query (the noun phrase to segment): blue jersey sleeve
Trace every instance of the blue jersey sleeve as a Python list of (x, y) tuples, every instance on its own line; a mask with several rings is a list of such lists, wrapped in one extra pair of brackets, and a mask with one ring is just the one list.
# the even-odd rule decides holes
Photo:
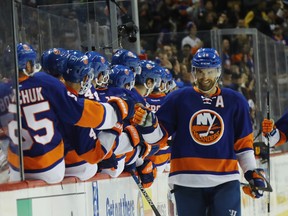
[[(179, 90), (172, 92), (166, 96), (161, 106), (157, 112), (156, 111), (156, 115), (158, 119), (160, 124), (165, 128), (169, 135), (170, 137), (176, 130), (178, 118), (177, 116), (178, 114), (177, 103), (179, 96), (183, 90), (182, 89), (180, 90), (179, 88)], [(169, 116), (169, 118), (166, 117)]]

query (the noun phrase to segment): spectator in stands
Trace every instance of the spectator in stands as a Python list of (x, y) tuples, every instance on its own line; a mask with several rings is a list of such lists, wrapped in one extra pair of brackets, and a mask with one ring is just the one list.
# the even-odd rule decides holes
[(179, 75), (178, 73), (178, 77), (177, 81), (182, 81), (185, 87), (186, 86), (191, 86), (194, 81), (193, 77), (190, 70), (188, 70), (187, 66), (184, 64), (180, 64), (180, 70), (181, 68)]
[(188, 35), (184, 37), (181, 41), (181, 47), (182, 49), (185, 44), (189, 44), (191, 46), (192, 50), (192, 54), (194, 54), (199, 48), (203, 46), (203, 43), (201, 39), (197, 37), (197, 27), (195, 23), (193, 22), (189, 22), (187, 25)]
[(241, 11), (241, 2), (239, 1), (234, 1), (229, 4), (228, 3), (228, 8), (227, 15), (229, 18), (229, 23), (232, 25), (230, 26), (234, 28), (236, 27), (239, 20), (240, 19), (244, 16), (243, 11), (242, 9)]
[(223, 87), (230, 88), (232, 84), (232, 74), (230, 70), (223, 70), (223, 75), (221, 77), (221, 86)]
[(277, 18), (276, 13), (274, 8), (269, 8), (266, 10), (267, 18), (267, 22), (269, 23), (270, 29), (273, 31), (274, 30), (276, 25), (277, 25)]
[(207, 11), (209, 12), (204, 13), (203, 17), (199, 20), (199, 30), (210, 30), (214, 28), (217, 28), (217, 16), (215, 12)]
[(230, 28), (235, 27), (231, 25), (229, 21), (229, 19), (227, 15), (227, 13), (228, 12), (224, 11), (222, 12), (221, 12), (218, 18), (217, 23), (217, 28), (221, 29), (226, 28)]
[(256, 28), (261, 32), (271, 37), (272, 36), (272, 32), (270, 28), (269, 24), (266, 20), (266, 15), (265, 11), (266, 7), (266, 1), (259, 1), (259, 3), (255, 4), (253, 8), (246, 14), (245, 19), (245, 23), (247, 27), (252, 28)]
[(285, 45), (288, 45), (288, 38), (283, 34), (283, 30), (281, 26), (277, 25), (276, 25), (273, 31), (273, 35), (272, 37), (276, 42), (281, 43)]
[(170, 63), (172, 64), (172, 68), (170, 70), (172, 74), (177, 73), (180, 71), (180, 66), (177, 55), (175, 55), (175, 49), (173, 53), (173, 49), (172, 45), (168, 45), (168, 44), (163, 46), (163, 52), (167, 54), (167, 57)]
[(167, 53), (162, 49), (158, 49), (158, 51), (156, 53), (156, 59), (158, 59), (158, 61), (155, 61), (159, 64), (164, 67), (169, 68), (167, 69), (172, 70), (173, 68), (173, 66), (168, 57)]
[(241, 92), (240, 87), (242, 82), (241, 79), (241, 74), (239, 66), (235, 64), (231, 65), (231, 84), (226, 86), (228, 88), (230, 88), (236, 91)]
[(180, 63), (186, 65), (188, 71), (191, 71), (191, 61), (193, 57), (192, 52), (192, 47), (188, 44), (184, 44), (182, 48), (181, 49), (181, 54), (179, 58)]
[(228, 70), (229, 72), (230, 70), (231, 65), (230, 48), (230, 43), (229, 39), (225, 38), (222, 41), (222, 62), (224, 71)]

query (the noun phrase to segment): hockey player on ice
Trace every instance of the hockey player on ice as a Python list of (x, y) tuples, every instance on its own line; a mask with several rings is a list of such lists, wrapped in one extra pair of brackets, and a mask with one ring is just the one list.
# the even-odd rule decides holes
[[(240, 187), (238, 165), (242, 168), (244, 175), (250, 186), (243, 187), (244, 192), (254, 198), (261, 198), (264, 192), (256, 188), (266, 188), (266, 179), (257, 168), (253, 150), (253, 136), (252, 125), (249, 113), (249, 106), (244, 96), (239, 93), (229, 89), (223, 88), (219, 88), (217, 83), (221, 74), (221, 60), (216, 50), (212, 48), (201, 48), (195, 54), (192, 61), (193, 75), (197, 86), (180, 89), (168, 94), (159, 110), (156, 114), (160, 123), (168, 131), (169, 136), (176, 132), (171, 151), (171, 167), (169, 177), (169, 184), (173, 185), (173, 190), (175, 197), (178, 215), (180, 216), (197, 215), (241, 215)], [(208, 104), (206, 98), (210, 99)]]

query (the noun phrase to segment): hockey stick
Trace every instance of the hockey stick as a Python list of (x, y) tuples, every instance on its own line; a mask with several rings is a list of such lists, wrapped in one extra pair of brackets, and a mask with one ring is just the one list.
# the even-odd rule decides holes
[[(267, 148), (268, 146), (267, 150), (268, 152), (267, 161), (267, 175), (269, 182), (270, 180), (270, 147), (269, 136), (267, 136)], [(270, 119), (270, 99), (269, 90), (267, 90), (267, 99), (266, 103), (267, 107), (266, 106), (267, 115), (267, 119)], [(270, 191), (268, 194), (267, 209), (268, 213), (270, 213)]]
[(156, 216), (161, 216), (161, 215), (151, 199), (146, 191), (143, 187), (141, 183), (137, 177), (134, 171), (132, 170), (130, 173), (138, 187), (144, 196)]

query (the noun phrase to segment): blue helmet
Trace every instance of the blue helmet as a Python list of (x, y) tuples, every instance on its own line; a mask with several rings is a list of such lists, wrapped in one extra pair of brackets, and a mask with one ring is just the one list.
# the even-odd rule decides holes
[[(158, 88), (160, 87), (161, 83), (162, 72), (158, 66), (154, 64), (150, 64), (152, 63), (148, 60), (142, 60), (141, 63), (141, 74), (137, 74), (135, 78), (135, 83), (138, 84), (144, 85), (145, 87), (148, 91), (146, 95), (146, 96), (152, 92), (155, 87)], [(153, 83), (153, 85), (148, 87), (147, 82), (150, 79)]]
[[(94, 78), (96, 82), (97, 85), (100, 86), (107, 84), (109, 79), (109, 70), (110, 64), (106, 58), (104, 56), (97, 52), (93, 51), (90, 51), (85, 53), (88, 57), (90, 63), (91, 61), (91, 66), (94, 70)], [(99, 81), (99, 76), (100, 74), (104, 77), (100, 80)]]
[(127, 89), (131, 90), (134, 87), (135, 79), (133, 71), (128, 67), (121, 65), (113, 65), (110, 71), (109, 86), (118, 87)]
[(195, 54), (193, 57), (192, 62), (192, 68), (202, 68), (200, 69), (207, 68), (220, 68), (222, 63), (221, 59), (218, 53), (215, 49), (211, 48), (200, 48)]
[(111, 62), (112, 65), (123, 65), (128, 67), (131, 68), (135, 75), (141, 73), (140, 58), (134, 53), (125, 49), (119, 49), (113, 54)]
[(168, 93), (171, 89), (175, 87), (175, 81), (174, 83), (172, 74), (169, 69), (159, 66), (157, 67), (159, 67), (161, 72), (162, 72), (162, 76), (161, 79), (163, 84), (164, 82), (164, 86), (160, 85), (162, 86), (159, 88), (159, 91)]
[(34, 68), (36, 62), (37, 54), (33, 47), (30, 45), (26, 43), (20, 43), (17, 45), (17, 49), (18, 65), (18, 69), (25, 72), (26, 68), (26, 65), (29, 60)]
[(51, 48), (51, 49), (44, 51), (42, 55), (41, 56), (41, 63), (42, 67), (45, 71), (53, 76), (61, 76), (67, 69), (67, 56), (68, 54), (67, 50), (66, 50), (62, 48)]
[[(91, 82), (94, 76), (93, 74), (93, 70), (91, 67), (91, 63), (89, 63), (88, 57), (79, 51), (80, 52), (72, 52), (68, 55), (67, 60), (67, 69), (63, 74), (63, 78), (67, 81), (74, 83), (81, 83), (81, 89), (79, 93), (80, 94), (84, 94), (91, 86)], [(86, 75), (88, 78), (84, 83), (83, 80)]]

